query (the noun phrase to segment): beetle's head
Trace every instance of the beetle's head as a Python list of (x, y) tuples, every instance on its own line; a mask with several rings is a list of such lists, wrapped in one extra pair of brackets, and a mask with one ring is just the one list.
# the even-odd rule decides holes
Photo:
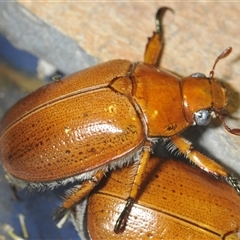
[(219, 60), (229, 55), (232, 49), (233, 48), (229, 47), (217, 58), (214, 64), (213, 68), (210, 72), (210, 76), (208, 77), (201, 73), (195, 73), (188, 77), (182, 79), (182, 92), (184, 109), (184, 113), (187, 121), (191, 124), (202, 125), (206, 125), (210, 122), (211, 118), (216, 116), (220, 119), (226, 130), (235, 135), (240, 135), (240, 129), (230, 129), (223, 120), (221, 112), (227, 104), (227, 100), (225, 88), (214, 78), (214, 70), (216, 65)]

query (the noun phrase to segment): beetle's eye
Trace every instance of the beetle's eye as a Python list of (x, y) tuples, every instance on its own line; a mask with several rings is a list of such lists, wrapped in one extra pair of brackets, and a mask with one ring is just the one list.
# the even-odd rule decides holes
[(194, 73), (190, 75), (191, 77), (200, 78), (206, 78), (206, 76), (202, 73), (201, 73), (198, 72)]
[(201, 110), (195, 113), (194, 114), (194, 118), (197, 125), (202, 126), (207, 125), (211, 120), (211, 113), (207, 110)]

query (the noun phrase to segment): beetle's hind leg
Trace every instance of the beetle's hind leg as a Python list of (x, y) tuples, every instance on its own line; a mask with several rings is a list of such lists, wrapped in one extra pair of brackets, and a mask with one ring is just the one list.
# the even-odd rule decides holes
[(116, 222), (114, 229), (114, 232), (117, 233), (124, 231), (131, 209), (135, 202), (141, 185), (142, 181), (143, 174), (145, 171), (147, 163), (150, 157), (151, 148), (150, 146), (151, 144), (147, 142), (143, 148), (143, 149), (137, 170), (134, 181), (131, 188), (126, 204), (124, 208)]
[(55, 214), (54, 219), (55, 220), (59, 220), (63, 218), (67, 212), (73, 208), (77, 203), (85, 197), (98, 185), (101, 180), (105, 175), (105, 171), (101, 170), (99, 170), (93, 175), (91, 179), (85, 181), (80, 185), (76, 187), (76, 186), (69, 190), (62, 205), (58, 208)]
[(171, 11), (173, 10), (167, 7), (163, 7), (159, 9), (156, 15), (156, 31), (154, 32), (152, 37), (148, 39), (148, 43), (147, 43), (144, 55), (144, 63), (150, 64), (153, 65), (158, 66), (159, 61), (162, 53), (163, 45), (163, 32), (162, 21), (164, 14), (166, 11), (167, 10), (171, 10)]
[(172, 143), (176, 146), (181, 153), (199, 167), (205, 171), (212, 174), (216, 177), (218, 178), (222, 178), (226, 179), (227, 183), (228, 181), (240, 196), (240, 187), (238, 182), (236, 178), (235, 178), (226, 170), (219, 164), (199, 152), (193, 148), (191, 143), (188, 141), (178, 136), (173, 136), (175, 137), (171, 137), (171, 139)]

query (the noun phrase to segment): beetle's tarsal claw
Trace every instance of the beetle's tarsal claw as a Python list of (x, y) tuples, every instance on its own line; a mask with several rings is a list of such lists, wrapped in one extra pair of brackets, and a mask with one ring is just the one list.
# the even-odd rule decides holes
[(239, 181), (238, 183), (237, 179), (230, 175), (228, 178), (228, 180), (232, 186), (236, 191), (239, 196), (240, 196), (240, 190)]
[(70, 209), (67, 209), (61, 206), (61, 207), (58, 208), (53, 218), (56, 222), (57, 221), (59, 222), (55, 225), (59, 228), (63, 228), (62, 227), (68, 218), (68, 217), (70, 213)]
[(135, 201), (133, 198), (129, 197), (127, 200), (127, 202), (124, 209), (117, 220), (114, 228), (114, 232), (117, 234), (123, 232), (125, 228), (127, 221), (129, 215), (132, 207)]
[(22, 201), (22, 199), (18, 194), (17, 189), (15, 185), (11, 185), (11, 187), (14, 197), (17, 201)]
[(174, 13), (174, 11), (170, 8), (166, 7), (163, 7), (159, 8), (159, 9), (156, 14), (156, 32), (162, 35), (163, 30), (162, 25), (162, 20), (164, 15), (167, 10), (169, 10)]
[(53, 219), (55, 221), (59, 220), (64, 217), (65, 214), (67, 213), (68, 209), (63, 208), (65, 207), (60, 206), (60, 208), (59, 206), (55, 213)]

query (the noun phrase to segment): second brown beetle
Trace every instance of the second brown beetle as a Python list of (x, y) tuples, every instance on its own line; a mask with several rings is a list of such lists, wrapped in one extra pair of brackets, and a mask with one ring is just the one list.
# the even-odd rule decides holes
[(137, 197), (143, 174), (155, 142), (160, 139), (169, 144), (169, 148), (178, 150), (202, 169), (218, 177), (224, 177), (240, 194), (240, 189), (236, 180), (222, 167), (217, 163), (193, 149), (192, 144), (178, 135), (191, 125), (204, 125), (208, 124), (212, 116), (218, 116), (229, 132), (239, 135), (239, 129), (229, 129), (220, 115), (226, 104), (226, 94), (224, 89), (218, 81), (213, 78), (215, 66), (218, 60), (225, 57), (231, 52), (231, 48), (227, 48), (217, 59), (209, 78), (200, 73), (196, 73), (182, 79), (164, 70), (156, 68), (157, 63), (162, 49), (162, 40), (161, 23), (162, 17), (167, 8), (160, 8), (157, 14), (157, 30), (149, 40), (146, 49), (143, 62), (133, 63), (127, 60), (113, 60), (76, 73), (39, 89), (21, 100), (9, 110), (0, 123), (0, 158), (11, 182), (22, 187), (42, 189), (47, 188), (53, 188), (70, 182), (81, 181), (81, 186), (72, 189), (57, 212), (56, 218), (60, 218), (75, 205), (95, 187), (103, 177), (106, 172), (133, 162), (138, 165), (126, 205), (116, 224), (114, 231), (117, 233), (123, 231), (130, 211)]
[(114, 227), (115, 222), (124, 206), (124, 201), (128, 193), (128, 189), (134, 165), (129, 166), (112, 172), (95, 188), (87, 199), (72, 210), (72, 219), (81, 239), (109, 239), (113, 240), (156, 239), (167, 240), (171, 239), (178, 240), (186, 239), (191, 240), (201, 239), (214, 240), (237, 240), (240, 233), (240, 199), (229, 185), (222, 181), (219, 181), (212, 176), (179, 160), (151, 157), (146, 167), (143, 177), (141, 188), (142, 191), (133, 207), (128, 219), (127, 225), (124, 232), (120, 234), (115, 234), (112, 230)]

